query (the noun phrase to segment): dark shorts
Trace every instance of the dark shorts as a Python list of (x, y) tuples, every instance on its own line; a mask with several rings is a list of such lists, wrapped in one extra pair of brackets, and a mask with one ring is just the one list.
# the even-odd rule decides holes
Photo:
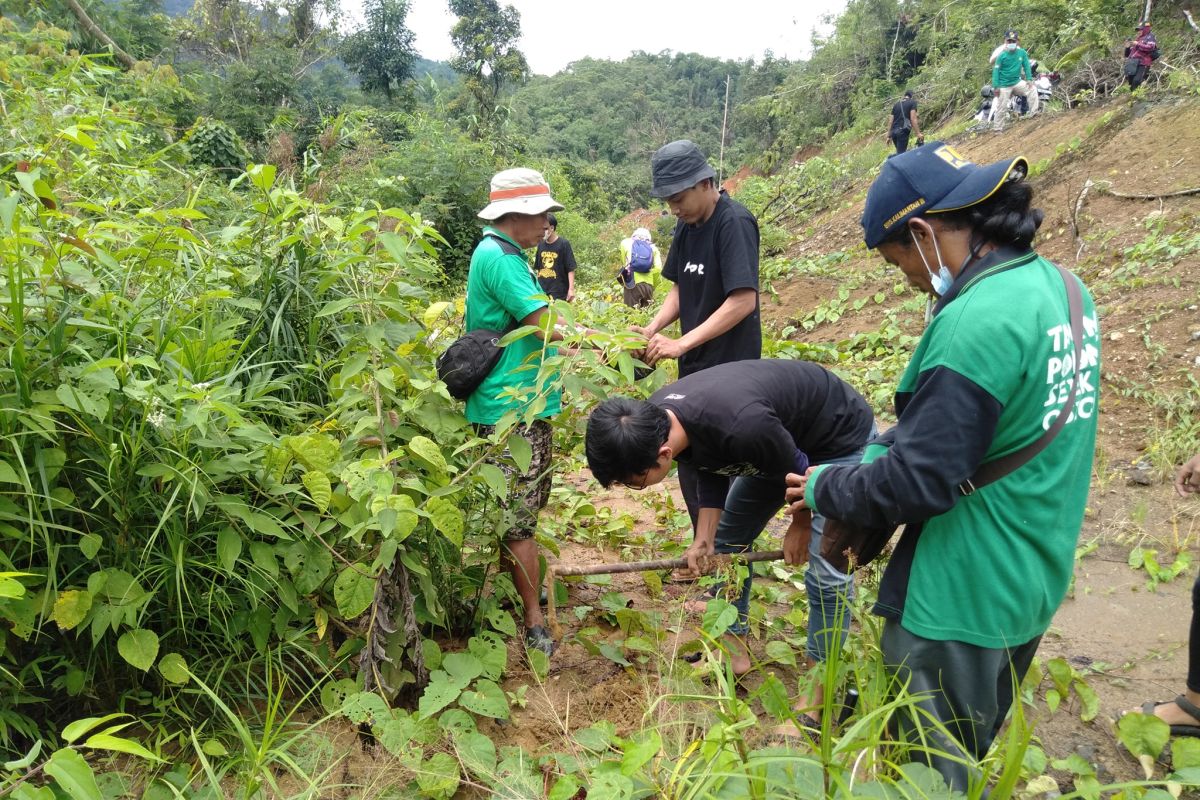
[[(522, 437), (529, 443), (532, 454), (528, 470), (522, 474), (513, 463), (507, 446), (502, 458), (491, 461), (502, 469), (507, 479), (508, 487), (507, 497), (501, 499), (501, 507), (507, 512), (506, 519), (510, 524), (501, 537), (506, 541), (522, 540), (533, 538), (536, 528), (538, 513), (547, 504), (552, 482), (551, 462), (552, 454), (552, 427), (548, 421), (539, 419), (528, 425), (521, 423), (514, 427), (508, 435)], [(490, 436), (495, 430), (495, 425), (475, 425), (476, 432), (482, 437)]]
[(643, 307), (649, 305), (653, 297), (653, 288), (652, 284), (645, 282), (636, 282), (633, 287), (623, 289), (623, 300), (626, 305), (630, 307)]

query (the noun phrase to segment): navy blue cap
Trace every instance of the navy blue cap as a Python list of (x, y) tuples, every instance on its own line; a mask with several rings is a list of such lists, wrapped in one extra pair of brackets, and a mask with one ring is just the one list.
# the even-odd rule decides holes
[(716, 174), (698, 146), (689, 140), (678, 140), (667, 144), (658, 149), (652, 158), (652, 183), (651, 196), (658, 198), (666, 198), (692, 187), (705, 178), (715, 178)]
[(874, 249), (909, 219), (915, 216), (957, 210), (975, 205), (990, 197), (1007, 179), (1022, 179), (1028, 173), (1028, 162), (1023, 156), (982, 166), (969, 161), (943, 142), (932, 142), (887, 159), (868, 191), (861, 223), (867, 248)]

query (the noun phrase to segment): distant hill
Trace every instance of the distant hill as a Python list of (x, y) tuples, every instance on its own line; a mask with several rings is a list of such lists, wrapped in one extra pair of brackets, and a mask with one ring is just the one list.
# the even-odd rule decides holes
[(164, 12), (168, 15), (174, 17), (182, 16), (188, 13), (194, 4), (194, 0), (161, 0)]
[(414, 65), (412, 73), (413, 79), (419, 82), (424, 80), (427, 74), (431, 76), (440, 84), (452, 84), (459, 80), (459, 75), (445, 62), (418, 58)]

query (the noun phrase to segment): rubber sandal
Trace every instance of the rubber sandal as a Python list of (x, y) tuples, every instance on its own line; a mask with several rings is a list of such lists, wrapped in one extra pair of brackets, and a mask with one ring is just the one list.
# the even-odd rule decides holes
[(526, 648), (531, 650), (535, 649), (541, 651), (548, 657), (552, 656), (557, 648), (557, 645), (547, 628), (539, 625), (528, 628), (525, 635), (525, 644)]

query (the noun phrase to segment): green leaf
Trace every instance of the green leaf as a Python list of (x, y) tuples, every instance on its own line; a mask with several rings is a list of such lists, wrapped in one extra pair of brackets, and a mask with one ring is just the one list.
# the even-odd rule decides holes
[(62, 737), (65, 742), (71, 744), (91, 730), (109, 721), (129, 716), (128, 714), (117, 712), (101, 717), (91, 717), (78, 720), (68, 724), (63, 730)]
[(18, 599), (26, 596), (26, 589), (23, 584), (13, 578), (5, 576), (0, 576), (0, 599)]
[(88, 748), (109, 750), (137, 756), (147, 760), (160, 762), (164, 761), (138, 742), (106, 733), (97, 733), (84, 742), (84, 746)]
[(84, 620), (91, 609), (93, 602), (92, 594), (85, 590), (68, 590), (59, 593), (53, 608), (52, 618), (62, 630), (70, 630), (76, 627)]
[(1046, 667), (1052, 679), (1056, 689), (1063, 698), (1067, 697), (1074, 675), (1074, 670), (1063, 658), (1055, 658), (1050, 660), (1046, 663)]
[(232, 574), (235, 565), (241, 554), (243, 544), (241, 536), (231, 527), (225, 527), (218, 532), (216, 546), (218, 561), (225, 572)]
[(507, 497), (507, 479), (502, 469), (494, 464), (485, 463), (479, 466), (477, 473), (484, 481), (495, 498), (503, 498)]
[(634, 785), (630, 777), (615, 771), (595, 773), (591, 784), (588, 788), (588, 797), (600, 800), (629, 800), (633, 797)]
[(457, 652), (444, 655), (442, 663), (442, 669), (454, 685), (464, 688), (473, 680), (482, 674), (484, 668), (482, 662), (476, 657), (468, 653)]
[(427, 719), (448, 706), (456, 700), (461, 693), (461, 688), (451, 682), (446, 673), (440, 669), (431, 674), (430, 682), (426, 687), (418, 703), (418, 716), (422, 719)]
[(564, 775), (555, 784), (547, 796), (547, 800), (572, 800), (578, 793), (581, 787), (577, 779), (571, 775)]
[(491, 626), (501, 633), (510, 636), (515, 636), (517, 632), (516, 625), (511, 614), (497, 607), (493, 607), (485, 614), (485, 618)]
[(1099, 709), (1099, 699), (1097, 693), (1085, 682), (1077, 679), (1073, 685), (1082, 705), (1080, 716), (1081, 721), (1088, 722), (1092, 720), (1097, 716)]
[(483, 667), (483, 675), (493, 680), (498, 680), (503, 673), (507, 665), (507, 649), (502, 640), (494, 634), (483, 633), (471, 638), (468, 642), (468, 651), (479, 660)]
[(438, 752), (422, 763), (417, 773), (417, 783), (423, 796), (437, 800), (445, 800), (453, 795), (459, 786), (459, 766), (457, 761), (446, 752)]
[(44, 772), (56, 781), (72, 800), (103, 800), (92, 769), (78, 752), (70, 749), (62, 749), (55, 752), (45, 764)]
[(348, 677), (339, 680), (327, 682), (321, 686), (320, 699), (323, 708), (329, 715), (339, 713), (347, 697), (358, 691), (356, 682)]
[(137, 629), (125, 632), (118, 640), (118, 652), (129, 663), (144, 672), (149, 670), (156, 660), (159, 648), (159, 638), (154, 632), (144, 629)]
[(248, 166), (247, 174), (252, 184), (265, 193), (269, 192), (275, 180), (277, 168), (271, 164), (253, 164)]
[(448, 473), (448, 466), (445, 458), (439, 446), (429, 438), (422, 436), (417, 436), (408, 442), (408, 449), (411, 454), (434, 472), (440, 475)]
[(23, 481), (19, 477), (17, 473), (11, 465), (4, 461), (0, 461), (0, 483), (5, 483), (23, 485)]
[(726, 600), (719, 597), (708, 601), (702, 620), (702, 628), (709, 636), (716, 638), (724, 634), (737, 620), (738, 615), (737, 608)]
[(324, 471), (307, 471), (302, 475), (301, 480), (314, 504), (320, 513), (324, 514), (327, 510), (332, 497), (332, 488), (329, 476)]
[(454, 741), (459, 757), (469, 771), (485, 779), (489, 778), (495, 774), (497, 756), (495, 744), (486, 736), (475, 731), (468, 731), (457, 736)]
[(32, 765), (41, 751), (43, 741), (39, 739), (34, 744), (30, 751), (20, 759), (9, 761), (4, 764), (4, 770), (11, 771), (24, 770)]
[(1174, 738), (1171, 744), (1171, 757), (1172, 769), (1176, 771), (1200, 767), (1200, 739), (1181, 736)]
[(464, 519), (461, 511), (456, 504), (446, 498), (438, 497), (431, 497), (425, 503), (424, 509), (429, 515), (432, 525), (457, 547), (462, 547), (464, 528)]
[(786, 642), (779, 640), (771, 640), (766, 647), (766, 655), (773, 661), (795, 667), (797, 662), (794, 648)]
[(327, 471), (337, 463), (340, 455), (340, 443), (334, 438), (326, 434), (306, 434), (304, 435), (287, 437), (282, 441), (296, 459), (309, 471)]
[(474, 714), (499, 719), (507, 719), (509, 715), (508, 703), (503, 691), (498, 684), (490, 680), (481, 678), (475, 682), (473, 689), (462, 692), (458, 699), (461, 706)]
[(183, 685), (190, 681), (190, 673), (185, 659), (179, 653), (167, 653), (159, 660), (158, 668), (164, 679), (171, 683)]
[(636, 773), (659, 753), (662, 747), (661, 737), (656, 730), (652, 729), (641, 734), (642, 738), (626, 742), (623, 748), (623, 754), (620, 770), (623, 775), (632, 776)]
[(526, 653), (531, 671), (541, 680), (544, 681), (548, 675), (550, 662), (549, 657), (545, 652), (536, 648), (531, 648)]
[(1159, 756), (1170, 738), (1170, 726), (1164, 721), (1156, 716), (1139, 713), (1129, 713), (1123, 715), (1118, 722), (1118, 737), (1122, 744), (1135, 756), (1145, 755), (1155, 758)]
[(774, 673), (770, 673), (763, 681), (756, 693), (760, 700), (765, 711), (776, 719), (782, 721), (791, 718), (793, 713), (786, 688), (782, 682)]
[(201, 749), (204, 754), (215, 757), (222, 757), (228, 755), (228, 751), (222, 742), (216, 739), (209, 739), (202, 744)]
[(347, 695), (341, 707), (341, 713), (354, 724), (372, 723), (389, 717), (390, 711), (385, 701), (377, 693), (360, 691)]
[(334, 585), (334, 598), (340, 614), (346, 619), (351, 619), (365, 612), (373, 602), (375, 591), (375, 580), (369, 575), (363, 574), (362, 567), (351, 565), (346, 567), (339, 573)]
[(530, 443), (523, 437), (515, 433), (511, 433), (508, 438), (507, 443), (507, 448), (519, 471), (522, 475), (528, 472), (532, 461), (532, 449)]
[(263, 535), (285, 540), (290, 540), (291, 538), (280, 525), (278, 520), (267, 514), (251, 510), (247, 510), (242, 514), (242, 518), (253, 531)]
[(100, 535), (93, 533), (86, 533), (80, 537), (79, 544), (80, 551), (86, 559), (94, 559), (101, 549), (104, 541)]
[(313, 540), (306, 542), (296, 542), (287, 548), (284, 560), (299, 593), (305, 595), (314, 593), (322, 584), (332, 570), (332, 556), (328, 549), (318, 541)]

